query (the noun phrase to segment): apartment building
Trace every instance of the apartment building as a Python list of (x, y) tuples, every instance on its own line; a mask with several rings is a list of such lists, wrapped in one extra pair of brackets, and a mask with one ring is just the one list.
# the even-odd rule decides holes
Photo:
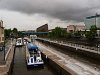
[(4, 21), (0, 20), (0, 44), (4, 42), (4, 31), (3, 22)]
[(68, 26), (67, 27), (67, 32), (71, 32), (78, 31), (85, 31), (85, 25), (70, 25)]
[(39, 32), (48, 32), (48, 24), (45, 24), (43, 25), (39, 27), (38, 27), (36, 31)]

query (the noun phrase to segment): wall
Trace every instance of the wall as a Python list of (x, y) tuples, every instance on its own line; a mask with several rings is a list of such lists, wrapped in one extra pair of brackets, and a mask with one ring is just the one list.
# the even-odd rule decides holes
[(4, 42), (4, 31), (3, 22), (4, 21), (0, 20), (0, 43)]
[(62, 48), (65, 52), (70, 52), (75, 54), (75, 53), (79, 55), (89, 59), (93, 59), (97, 61), (100, 61), (100, 54), (96, 53), (94, 53), (87, 51), (79, 49), (75, 50), (77, 49), (72, 47), (62, 45), (55, 43), (50, 42), (41, 40), (40, 39), (36, 39), (39, 41), (43, 43), (49, 44), (58, 48)]
[(46, 56), (43, 52), (42, 54), (42, 57), (44, 61), (48, 66), (48, 67), (52, 68), (52, 72), (53, 70), (55, 74), (56, 72), (56, 75), (72, 75), (69, 73), (57, 63), (55, 63), (57, 62), (53, 60), (56, 60), (49, 57), (47, 59)]

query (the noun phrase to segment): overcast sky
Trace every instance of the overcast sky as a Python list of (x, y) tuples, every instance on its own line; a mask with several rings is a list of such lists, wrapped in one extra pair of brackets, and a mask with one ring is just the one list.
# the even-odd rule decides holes
[(40, 26), (46, 23), (50, 24), (49, 25), (49, 29), (51, 29), (57, 26), (63, 27), (67, 27), (67, 25), (71, 24), (75, 24), (80, 23), (78, 24), (83, 24), (85, 17), (93, 15), (95, 15), (95, 13), (100, 13), (100, 0), (0, 0), (0, 20), (1, 18), (4, 22), (5, 27), (8, 28), (13, 28), (15, 27), (19, 29), (20, 30), (30, 30), (35, 29)]

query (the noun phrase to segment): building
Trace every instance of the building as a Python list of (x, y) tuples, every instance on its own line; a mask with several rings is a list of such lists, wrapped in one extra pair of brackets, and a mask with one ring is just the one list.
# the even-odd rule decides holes
[(92, 25), (96, 25), (96, 27), (100, 28), (100, 15), (96, 14), (95, 16), (90, 16), (85, 18), (84, 22), (86, 26), (86, 29), (89, 30)]
[(0, 20), (0, 44), (4, 42), (4, 31), (3, 22), (4, 21)]
[(85, 31), (86, 28), (85, 25), (71, 25), (67, 26), (67, 32), (71, 32), (80, 31)]
[(48, 32), (48, 24), (44, 24), (46, 25), (43, 25), (39, 27), (38, 27), (36, 31), (39, 32)]
[[(61, 29), (66, 31), (67, 33), (67, 28), (61, 28)], [(55, 29), (51, 29), (49, 30), (47, 31), (50, 32), (51, 32)]]

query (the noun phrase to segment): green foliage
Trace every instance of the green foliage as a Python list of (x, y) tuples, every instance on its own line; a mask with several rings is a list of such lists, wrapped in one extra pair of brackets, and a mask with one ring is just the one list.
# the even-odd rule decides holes
[(90, 33), (91, 31), (94, 35), (97, 31), (97, 29), (96, 25), (92, 25), (90, 29)]
[(18, 32), (17, 28), (13, 28), (12, 33), (13, 33), (13, 37), (16, 38), (18, 37)]
[(59, 38), (66, 37), (66, 32), (67, 34), (66, 30), (61, 29), (63, 28), (57, 27), (56, 28), (51, 31), (53, 32), (49, 32), (48, 36), (54, 38)]
[(10, 29), (6, 29), (4, 30), (5, 34), (5, 38), (9, 38), (10, 37), (10, 33), (13, 31)]
[(18, 33), (18, 37), (24, 37), (23, 33), (20, 31)]
[(18, 31), (17, 28), (13, 28), (12, 32), (15, 33), (19, 32)]
[(94, 35), (89, 31), (88, 33), (87, 31), (85, 35), (88, 40), (93, 40), (94, 39)]
[(85, 35), (88, 40), (94, 40), (97, 33), (95, 32), (97, 32), (97, 28), (96, 25), (92, 25), (90, 29), (90, 31), (86, 32)]
[(5, 29), (4, 31), (6, 40), (8, 38), (15, 37), (16, 36), (18, 32), (17, 28), (13, 28), (13, 30), (9, 29)]
[(73, 37), (80, 38), (81, 36), (81, 32), (79, 31), (77, 31), (73, 33)]
[(66, 36), (67, 39), (72, 38), (72, 33), (67, 33)]

